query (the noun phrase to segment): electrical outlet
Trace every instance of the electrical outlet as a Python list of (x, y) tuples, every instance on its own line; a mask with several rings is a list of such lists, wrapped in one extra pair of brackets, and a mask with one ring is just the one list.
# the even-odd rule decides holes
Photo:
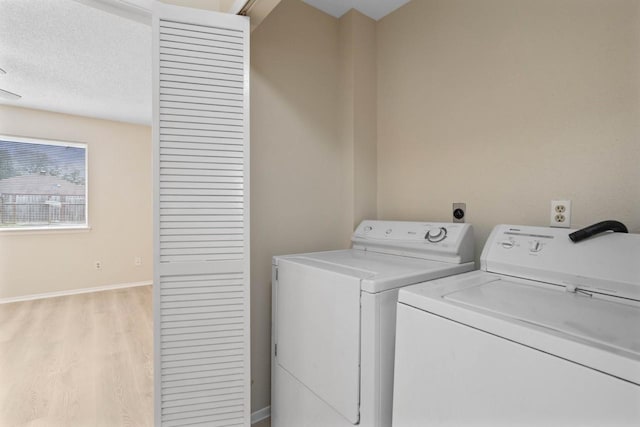
[(141, 257), (135, 257), (134, 260), (134, 265), (136, 266), (140, 266), (142, 265), (142, 261)]
[(95, 263), (95, 267), (97, 270), (101, 270), (102, 266), (100, 261), (96, 261)]
[(551, 202), (550, 219), (550, 226), (553, 227), (566, 228), (570, 228), (571, 224), (571, 200), (556, 200)]
[(452, 210), (453, 222), (456, 223), (464, 223), (465, 221), (466, 209), (466, 203), (453, 203)]

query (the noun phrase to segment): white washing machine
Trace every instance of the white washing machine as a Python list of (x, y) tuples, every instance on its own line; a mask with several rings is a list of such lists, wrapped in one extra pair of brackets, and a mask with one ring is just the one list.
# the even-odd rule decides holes
[(601, 234), (574, 244), (567, 238), (571, 230), (536, 227), (500, 225), (494, 229), (485, 246), (481, 258), (481, 270), (402, 289), (398, 295), (393, 427), (452, 426), (640, 426), (640, 235), (613, 233)]
[(391, 426), (393, 367), (397, 294), (400, 287), (442, 277), (471, 271), (474, 267), (474, 241), (471, 225), (415, 222), (363, 221), (352, 235), (353, 249), (273, 257), (272, 427), (345, 427), (357, 424), (368, 427)]

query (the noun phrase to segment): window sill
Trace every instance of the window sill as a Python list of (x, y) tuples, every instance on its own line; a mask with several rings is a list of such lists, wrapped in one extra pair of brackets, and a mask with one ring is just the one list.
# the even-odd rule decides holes
[(38, 227), (12, 228), (8, 229), (4, 229), (0, 228), (0, 236), (10, 235), (14, 235), (53, 234), (64, 234), (69, 233), (73, 234), (78, 233), (83, 233), (91, 231), (91, 227), (87, 225), (81, 226), (57, 227), (54, 228)]

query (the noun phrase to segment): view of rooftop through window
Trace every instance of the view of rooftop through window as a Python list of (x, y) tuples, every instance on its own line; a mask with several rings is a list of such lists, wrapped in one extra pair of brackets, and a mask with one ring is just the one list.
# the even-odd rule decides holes
[(0, 137), (0, 229), (5, 228), (60, 227), (86, 225), (86, 146), (81, 144), (28, 140), (20, 138)]

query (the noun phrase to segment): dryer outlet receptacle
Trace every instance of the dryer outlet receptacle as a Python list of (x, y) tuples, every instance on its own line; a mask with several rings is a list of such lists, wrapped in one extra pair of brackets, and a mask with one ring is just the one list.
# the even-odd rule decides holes
[(452, 214), (454, 224), (455, 223), (463, 223), (465, 222), (466, 210), (466, 203), (453, 203)]

